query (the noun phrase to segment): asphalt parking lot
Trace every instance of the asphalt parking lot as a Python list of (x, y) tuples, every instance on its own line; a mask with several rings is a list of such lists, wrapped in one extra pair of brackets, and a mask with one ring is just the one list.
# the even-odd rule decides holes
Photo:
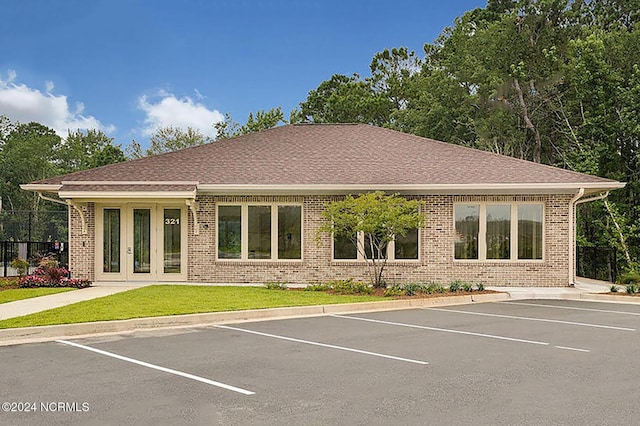
[(0, 424), (25, 425), (117, 424), (122, 425), (237, 424), (302, 425), (338, 424), (369, 425), (636, 425), (640, 420), (640, 373), (638, 365), (640, 358), (640, 305), (558, 300), (530, 300), (269, 321), (162, 331), (0, 347), (1, 397)]

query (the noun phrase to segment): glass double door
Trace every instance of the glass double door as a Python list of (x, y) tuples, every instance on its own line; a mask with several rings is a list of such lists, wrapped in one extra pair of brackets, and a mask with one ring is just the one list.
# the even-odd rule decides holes
[(180, 206), (150, 205), (120, 207), (105, 207), (101, 209), (101, 233), (98, 229), (98, 249), (101, 249), (101, 265), (98, 265), (97, 275), (100, 279), (144, 281), (182, 281), (186, 279), (186, 240), (186, 209)]

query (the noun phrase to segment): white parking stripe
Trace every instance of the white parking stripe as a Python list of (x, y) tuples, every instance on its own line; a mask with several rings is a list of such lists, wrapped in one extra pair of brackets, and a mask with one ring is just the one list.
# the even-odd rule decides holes
[(636, 312), (630, 312), (611, 310), (607, 310), (588, 308), (583, 308), (567, 306), (552, 305), (520, 302), (504, 302), (498, 301), (497, 303), (501, 303), (511, 305), (515, 305), (530, 306), (551, 308), (562, 309), (575, 310), (596, 312), (611, 313), (627, 315), (640, 316), (640, 313)]
[(358, 353), (368, 355), (401, 361), (423, 365), (428, 365), (428, 362), (399, 357), (378, 353), (361, 350), (328, 344), (310, 341), (272, 334), (255, 331), (246, 329), (220, 325), (214, 327), (225, 329), (243, 332), (273, 338), (300, 343), (323, 347)]
[(330, 316), (340, 318), (363, 321), (384, 324), (412, 328), (451, 333), (456, 334), (470, 335), (475, 336), (510, 341), (524, 343), (547, 346), (550, 344), (549, 343), (508, 337), (488, 334), (471, 332), (467, 331), (448, 329), (439, 328), (410, 324), (393, 322), (359, 317), (335, 314), (331, 314)]
[[(340, 318), (356, 320), (404, 327), (451, 333), (456, 334), (470, 335), (475, 336), (509, 341), (546, 346), (550, 345), (549, 343), (523, 339), (513, 338), (495, 335), (457, 330), (432, 327), (387, 321), (351, 316), (335, 314), (330, 314), (329, 316)], [(560, 346), (554, 346), (555, 348), (583, 352), (590, 352), (589, 350), (585, 349)]]
[(607, 329), (625, 331), (637, 331), (633, 328), (629, 328), (613, 326), (595, 324), (575, 322), (557, 320), (540, 318), (526, 317), (497, 314), (475, 312), (450, 309), (434, 308), (422, 308), (426, 310), (430, 310), (456, 313), (492, 317), (514, 319), (533, 321), (554, 323), (561, 324)]
[(194, 380), (218, 387), (246, 395), (253, 395), (255, 392), (250, 391), (201, 377), (148, 363), (116, 354), (91, 347), (64, 340), (56, 340), (56, 342), (68, 345), (100, 354), (142, 366)]
[(582, 352), (591, 352), (588, 350), (584, 349), (576, 348), (561, 346), (555, 346), (555, 348), (568, 350)]

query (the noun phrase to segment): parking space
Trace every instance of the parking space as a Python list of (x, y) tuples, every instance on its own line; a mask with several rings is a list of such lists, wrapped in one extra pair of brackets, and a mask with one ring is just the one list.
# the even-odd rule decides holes
[[(544, 301), (534, 300), (317, 317), (107, 336), (0, 348), (1, 402), (35, 402), (37, 410), (0, 413), (1, 424), (264, 424), (470, 424), (477, 425), (548, 424), (579, 425), (598, 424), (635, 425), (640, 411), (637, 403), (640, 375), (635, 367), (639, 354), (640, 306), (563, 300)], [(68, 404), (57, 410), (44, 411), (51, 402)]]

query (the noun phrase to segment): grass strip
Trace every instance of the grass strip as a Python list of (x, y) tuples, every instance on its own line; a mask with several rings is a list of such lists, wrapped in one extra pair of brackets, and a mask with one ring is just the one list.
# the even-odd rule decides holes
[(76, 290), (72, 288), (23, 288), (19, 289), (9, 289), (0, 291), (0, 304), (21, 300), (27, 299), (74, 290)]
[(273, 290), (257, 287), (214, 286), (153, 285), (41, 312), (0, 321), (0, 328), (11, 328), (87, 322), (119, 320), (125, 319), (213, 312), (298, 306), (303, 306), (389, 300), (382, 297), (363, 295), (338, 295), (320, 292), (285, 290)]

